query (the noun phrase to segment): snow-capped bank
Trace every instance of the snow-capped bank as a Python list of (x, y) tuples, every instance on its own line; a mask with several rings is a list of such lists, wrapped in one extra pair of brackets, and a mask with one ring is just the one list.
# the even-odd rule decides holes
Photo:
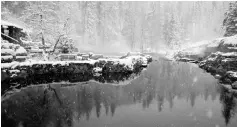
[[(65, 81), (74, 82), (81, 82), (85, 81), (94, 80), (102, 82), (123, 81), (128, 78), (133, 74), (138, 74), (142, 71), (144, 67), (147, 67), (148, 61), (146, 57), (142, 56), (129, 56), (122, 59), (104, 59), (92, 60), (70, 61), (42, 61), (28, 60), (24, 62), (1, 63), (2, 82), (6, 82), (4, 87), (3, 85), (3, 91), (19, 86), (14, 86), (17, 84), (22, 84), (26, 86), (32, 84), (37, 84), (57, 82)], [(18, 87), (23, 87), (22, 85)]]
[(237, 46), (237, 40), (236, 42), (237, 38), (237, 35), (234, 36), (223, 38), (223, 43), (224, 45), (228, 45)]
[(136, 56), (128, 56), (128, 57), (121, 59), (105, 59), (91, 60), (69, 61), (42, 61), (28, 60), (24, 62), (22, 62), (2, 63), (1, 66), (2, 72), (10, 72), (10, 70), (20, 70), (19, 75), (23, 72), (27, 74), (31, 73), (31, 76), (36, 74), (56, 74), (61, 73), (65, 74), (76, 73), (90, 73), (88, 74), (97, 73), (116, 73), (114, 72), (129, 73), (134, 72), (138, 70), (140, 70), (140, 68), (146, 67), (149, 63), (147, 59), (151, 59), (151, 57)]
[[(221, 38), (220, 38), (210, 41), (204, 41), (199, 44), (193, 45), (179, 51), (177, 51), (172, 55), (175, 60), (186, 62), (196, 63), (200, 66), (199, 67), (205, 70), (210, 73), (222, 83), (232, 84), (236, 84), (237, 80), (237, 75), (236, 77), (237, 71), (237, 35), (234, 36)], [(237, 88), (233, 85), (232, 85), (235, 90)]]
[(178, 60), (181, 58), (186, 57), (197, 61), (204, 58), (208, 56), (212, 53), (217, 52), (237, 52), (237, 35), (234, 36), (221, 38), (220, 38), (208, 41), (204, 41), (193, 43), (192, 45), (188, 45), (182, 46), (184, 47), (179, 50), (175, 51), (172, 55), (174, 59)]
[(199, 67), (205, 70), (213, 75), (220, 75), (220, 81), (224, 83), (229, 83), (231, 84), (237, 81), (237, 75), (236, 77), (237, 69), (237, 52), (224, 53), (222, 52), (215, 52), (217, 53), (213, 53), (207, 57), (203, 60), (199, 62)]

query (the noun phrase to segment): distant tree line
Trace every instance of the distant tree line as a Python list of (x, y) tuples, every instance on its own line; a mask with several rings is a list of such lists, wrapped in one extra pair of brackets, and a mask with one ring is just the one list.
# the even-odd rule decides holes
[[(43, 1), (40, 2), (2, 1), (2, 11), (1, 15), (3, 19), (7, 19), (10, 16), (20, 19), (33, 28), (33, 37), (43, 41), (47, 41), (55, 44), (61, 36), (80, 36), (76, 43), (85, 44), (107, 45), (122, 41), (126, 41), (127, 45), (133, 50), (143, 50), (147, 48), (157, 49), (162, 46), (167, 46), (171, 48), (175, 48), (186, 42), (193, 42), (216, 37), (222, 36), (224, 32), (221, 25), (225, 17), (224, 25), (229, 32), (232, 28), (228, 27), (232, 22), (230, 17), (236, 13), (236, 3), (231, 4), (230, 10), (225, 16), (224, 14), (230, 2), (204, 2), (200, 1), (190, 2), (182, 2), (178, 1), (170, 2), (133, 2), (127, 1), (101, 2), (85, 1), (63, 2), (49, 2)], [(226, 33), (225, 35), (231, 35)]]
[(229, 4), (229, 8), (227, 12), (225, 14), (225, 18), (223, 22), (223, 25), (225, 29), (225, 33), (224, 36), (232, 36), (237, 34), (237, 2), (233, 2)]

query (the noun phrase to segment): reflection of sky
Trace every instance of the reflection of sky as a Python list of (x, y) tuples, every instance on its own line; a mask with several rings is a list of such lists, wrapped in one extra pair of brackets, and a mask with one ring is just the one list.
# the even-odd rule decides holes
[[(72, 110), (72, 126), (101, 127), (109, 126), (117, 127), (126, 126), (133, 127), (169, 127), (173, 126), (178, 127), (212, 127), (220, 127), (225, 126), (225, 119), (222, 112), (224, 106), (228, 108), (225, 109), (228, 113), (228, 109), (234, 107), (229, 107), (226, 104), (232, 103), (236, 107), (232, 102), (237, 102), (237, 99), (231, 98), (232, 94), (224, 95), (226, 94), (219, 86), (214, 78), (196, 67), (190, 66), (188, 65), (190, 64), (165, 62), (159, 61), (159, 62), (151, 64), (148, 69), (141, 74), (141, 76), (132, 81), (128, 85), (118, 86), (93, 82), (88, 84), (66, 87), (62, 88), (58, 87), (54, 87), (59, 94), (59, 99), (71, 106), (68, 111)], [(31, 96), (36, 96), (42, 89), (35, 87), (31, 89), (25, 89), (18, 93), (13, 98), (18, 99), (23, 95), (28, 95), (25, 93), (31, 93)], [(90, 111), (89, 120), (87, 120), (86, 115), (82, 116), (78, 122), (76, 115), (81, 104), (83, 112)], [(237, 114), (230, 119), (228, 126), (231, 127), (236, 127), (237, 123)], [(48, 95), (52, 100), (52, 104), (56, 104), (57, 102), (56, 96), (52, 92)], [(108, 104), (108, 114), (106, 114), (104, 103)], [(57, 110), (60, 106), (54, 105), (55, 107), (51, 110)], [(93, 109), (88, 109), (91, 105)], [(82, 95), (84, 91), (86, 94)]]

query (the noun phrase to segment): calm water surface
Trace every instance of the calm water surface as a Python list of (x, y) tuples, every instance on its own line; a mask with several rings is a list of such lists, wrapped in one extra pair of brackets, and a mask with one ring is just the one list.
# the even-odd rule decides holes
[(53, 85), (43, 85), (22, 89), (14, 93), (7, 98), (2, 98), (2, 126), (12, 126), (53, 127), (222, 127), (226, 126), (231, 127), (237, 127), (237, 96), (225, 89), (210, 75), (206, 73), (193, 64), (166, 61), (161, 59), (151, 63), (147, 69), (142, 72), (140, 76), (130, 82), (116, 83), (104, 83), (95, 82), (79, 83), (69, 86), (64, 83)]

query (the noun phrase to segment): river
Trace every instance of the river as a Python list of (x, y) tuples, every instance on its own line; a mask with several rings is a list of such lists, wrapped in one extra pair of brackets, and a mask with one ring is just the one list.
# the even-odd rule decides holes
[(194, 64), (178, 62), (174, 62), (159, 58), (158, 60), (151, 63), (147, 69), (143, 70), (141, 74), (130, 81), (122, 81), (118, 83), (103, 83), (92, 81), (81, 83), (75, 83), (72, 85), (64, 82), (56, 84), (50, 86), (46, 85), (41, 85), (24, 88), (11, 93), (11, 95), (2, 97), (2, 126), (21, 126), (44, 127), (225, 127), (223, 126), (233, 127), (237, 127), (237, 98), (236, 94), (230, 92), (220, 84), (209, 74), (205, 72)]

